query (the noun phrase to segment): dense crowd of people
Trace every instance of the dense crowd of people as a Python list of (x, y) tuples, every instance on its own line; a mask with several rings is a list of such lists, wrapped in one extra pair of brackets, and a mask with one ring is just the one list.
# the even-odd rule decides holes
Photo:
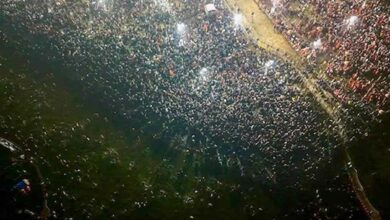
[[(388, 47), (390, 40), (389, 30), (390, 23), (387, 4), (380, 1), (368, 1), (364, 0), (354, 1), (335, 1), (313, 0), (294, 1), (290, 0), (274, 1), (259, 0), (259, 5), (267, 11), (269, 16), (274, 20), (277, 30), (281, 31), (290, 40), (297, 51), (311, 62), (321, 62), (325, 60), (325, 72), (333, 78), (339, 76), (343, 78), (343, 87), (359, 95), (362, 100), (377, 105), (378, 109), (388, 109), (389, 97), (389, 63), (390, 51)], [(340, 96), (336, 90), (335, 96)]]
[[(219, 148), (216, 143), (211, 144), (210, 150), (232, 156), (244, 166), (248, 163), (253, 163), (258, 155), (268, 155), (263, 159), (272, 161), (272, 170), (277, 169), (277, 161), (287, 161), (279, 171), (289, 173), (293, 170), (312, 169), (330, 149), (335, 147), (335, 143), (323, 143), (328, 127), (332, 130), (332, 124), (314, 103), (312, 98), (301, 91), (301, 80), (292, 65), (282, 61), (260, 49), (248, 49), (255, 44), (245, 37), (239, 24), (233, 24), (231, 11), (221, 10), (213, 15), (208, 15), (203, 12), (203, 4), (191, 3), (182, 4), (180, 9), (175, 11), (198, 11), (197, 16), (181, 21), (167, 13), (161, 13), (160, 2), (156, 4), (137, 2), (118, 11), (105, 11), (98, 4), (86, 10), (97, 10), (91, 19), (92, 27), (81, 29), (86, 22), (83, 17), (78, 20), (70, 14), (67, 21), (65, 15), (52, 17), (51, 11), (61, 11), (61, 4), (53, 5), (51, 10), (47, 4), (31, 4), (26, 6), (27, 15), (32, 25), (43, 30), (32, 30), (47, 32), (56, 44), (50, 45), (56, 54), (48, 59), (67, 60), (66, 65), (79, 71), (77, 77), (91, 89), (103, 94), (101, 98), (107, 107), (124, 118), (129, 120), (138, 115), (151, 119), (152, 115), (167, 119), (166, 127), (180, 121), (204, 134), (206, 140), (218, 140), (229, 148)], [(52, 26), (55, 22), (75, 24), (79, 30)], [(313, 152), (299, 155), (303, 160), (292, 160), (291, 154), (301, 150)], [(122, 31), (125, 21), (128, 31)], [(70, 6), (64, 10), (72, 10)], [(119, 7), (117, 4), (109, 7)]]
[[(258, 1), (259, 5), (264, 8), (273, 19), (278, 30), (284, 33), (287, 38), (291, 41), (295, 49), (313, 63), (326, 60), (326, 73), (332, 77), (342, 76), (344, 89), (358, 95), (362, 100), (377, 105), (378, 110), (388, 109), (389, 97), (388, 77), (389, 61), (388, 63), (389, 51), (387, 46), (390, 40), (388, 33), (389, 25), (388, 9), (385, 4), (378, 1), (342, 1), (338, 2), (320, 1), (286, 1)], [(340, 90), (332, 91), (336, 97), (343, 99), (345, 94), (340, 95)]]
[[(25, 52), (39, 54), (50, 63), (60, 64), (63, 68), (74, 72), (64, 77), (72, 80), (90, 97), (99, 97), (98, 103), (114, 117), (132, 123), (138, 120), (146, 125), (161, 122), (161, 134), (173, 130), (184, 135), (191, 133), (188, 143), (190, 151), (217, 160), (220, 165), (239, 169), (241, 176), (261, 177), (301, 191), (303, 182), (318, 180), (318, 170), (332, 160), (332, 156), (340, 142), (337, 138), (337, 127), (315, 103), (314, 99), (302, 89), (302, 80), (293, 65), (280, 59), (259, 48), (243, 34), (243, 28), (239, 22), (235, 21), (232, 13), (220, 4), (216, 12), (204, 13), (204, 2), (186, 1), (181, 4), (173, 5), (162, 0), (69, 2), (61, 1), (33, 1), (28, 3), (14, 0), (6, 0), (1, 3), (2, 9), (1, 18), (8, 21), (4, 26), (11, 30), (6, 33), (10, 40), (17, 39), (16, 43), (25, 46)], [(259, 163), (267, 168), (257, 168)]]

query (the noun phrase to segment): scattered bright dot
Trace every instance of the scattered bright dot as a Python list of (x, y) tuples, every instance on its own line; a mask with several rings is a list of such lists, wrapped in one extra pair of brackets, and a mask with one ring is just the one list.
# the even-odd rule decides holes
[(243, 18), (242, 14), (235, 14), (234, 17), (234, 24), (238, 26), (242, 24)]
[(107, 10), (107, 4), (106, 0), (97, 0), (96, 3), (97, 8), (99, 8), (103, 10)]
[(313, 42), (313, 48), (316, 49), (320, 49), (322, 47), (322, 43), (321, 39), (319, 39)]
[(270, 60), (266, 62), (265, 65), (266, 68), (269, 68), (274, 66), (275, 62), (274, 60)]
[(186, 27), (184, 23), (181, 23), (177, 24), (177, 32), (181, 34), (185, 32), (185, 29)]
[(355, 25), (356, 25), (356, 24), (358, 21), (359, 20), (357, 16), (352, 16), (346, 20), (346, 24), (348, 28), (350, 28)]
[(207, 74), (208, 71), (207, 68), (205, 68), (205, 67), (201, 69), (199, 73), (199, 74), (203, 76)]

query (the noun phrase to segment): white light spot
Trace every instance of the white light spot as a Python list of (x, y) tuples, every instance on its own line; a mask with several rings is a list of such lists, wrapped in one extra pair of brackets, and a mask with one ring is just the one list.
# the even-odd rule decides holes
[(270, 60), (265, 63), (265, 68), (269, 68), (274, 66), (275, 62), (274, 60)]
[(181, 23), (177, 24), (177, 31), (179, 34), (183, 34), (185, 32), (186, 26), (184, 23)]
[(359, 20), (358, 17), (353, 15), (354, 16), (352, 16), (346, 20), (346, 24), (348, 28), (350, 28), (357, 24), (358, 20)]
[(234, 24), (237, 26), (242, 25), (243, 17), (241, 14), (235, 14), (233, 20), (234, 18)]
[(106, 0), (97, 0), (96, 3), (96, 7), (99, 9), (107, 11), (108, 9), (108, 4)]
[(313, 49), (320, 49), (322, 47), (322, 43), (321, 39), (319, 39), (317, 40), (312, 43), (313, 47)]
[(207, 68), (205, 68), (205, 67), (201, 69), (199, 73), (201, 76), (205, 76), (206, 75), (208, 71)]

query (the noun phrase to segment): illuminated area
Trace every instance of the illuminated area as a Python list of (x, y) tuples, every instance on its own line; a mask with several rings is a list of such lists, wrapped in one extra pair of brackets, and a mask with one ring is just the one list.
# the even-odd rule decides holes
[(272, 67), (274, 65), (275, 61), (271, 60), (270, 60), (265, 63), (265, 67), (268, 68)]
[(111, 0), (96, 0), (91, 2), (93, 3), (91, 4), (94, 4), (96, 8), (97, 9), (98, 9), (102, 10), (107, 11), (109, 6), (109, 1)]
[(233, 21), (234, 19), (234, 24), (237, 26), (241, 26), (243, 21), (243, 17), (242, 14), (234, 14)]
[(202, 68), (199, 73), (202, 77), (203, 76), (207, 75), (208, 72), (207, 68)]
[(346, 20), (347, 27), (350, 28), (351, 28), (356, 25), (358, 21), (358, 17), (356, 16), (352, 16)]
[(184, 34), (185, 32), (185, 28), (186, 28), (185, 24), (181, 23), (177, 24), (177, 32), (180, 34)]
[(180, 219), (290, 219), (389, 219), (390, 147), (390, 49), (388, 5), (378, 0), (313, 1), (305, 0), (238, 0), (216, 1), (130, 0), (31, 1), (1, 0), (0, 8), (0, 219)]
[(313, 42), (313, 49), (320, 49), (322, 47), (322, 43), (321, 39), (317, 39), (317, 40)]

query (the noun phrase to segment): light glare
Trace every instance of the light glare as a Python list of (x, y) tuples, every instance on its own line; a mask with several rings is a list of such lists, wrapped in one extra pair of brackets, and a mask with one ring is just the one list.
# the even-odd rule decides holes
[(356, 16), (352, 16), (346, 20), (347, 27), (350, 28), (355, 25), (356, 25), (356, 24), (358, 21), (358, 17)]
[(319, 39), (313, 42), (313, 48), (316, 49), (320, 49), (322, 47), (322, 43), (321, 39)]
[(207, 68), (206, 69), (205, 67), (201, 69), (199, 74), (203, 76), (207, 74), (208, 71)]
[(184, 23), (180, 23), (178, 24), (177, 25), (177, 30), (179, 34), (180, 32), (180, 34), (185, 32), (185, 24)]
[(234, 17), (234, 24), (238, 26), (239, 25), (241, 25), (243, 20), (243, 16), (240, 14), (235, 14)]
[(270, 60), (265, 63), (265, 67), (268, 68), (272, 67), (275, 63), (275, 61), (274, 60)]

